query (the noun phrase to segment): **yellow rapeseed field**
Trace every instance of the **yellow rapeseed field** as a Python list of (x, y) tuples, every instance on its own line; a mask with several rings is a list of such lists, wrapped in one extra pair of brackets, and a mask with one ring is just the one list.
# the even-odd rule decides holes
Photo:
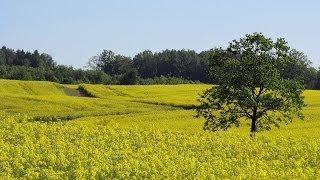
[(270, 131), (259, 132), (255, 138), (250, 138), (248, 125), (244, 122), (241, 127), (214, 133), (202, 131), (203, 119), (194, 118), (195, 112), (192, 108), (197, 104), (197, 96), (211, 85), (172, 85), (120, 86), (92, 85), (85, 84), (79, 85), (94, 97), (78, 96), (77, 86), (67, 86), (48, 82), (44, 82), (0, 80), (0, 179), (67, 179), (217, 179), (320, 179), (320, 91), (306, 90), (304, 94), (307, 106), (303, 110), (305, 121), (296, 120), (288, 125), (281, 125), (280, 129), (275, 128)]

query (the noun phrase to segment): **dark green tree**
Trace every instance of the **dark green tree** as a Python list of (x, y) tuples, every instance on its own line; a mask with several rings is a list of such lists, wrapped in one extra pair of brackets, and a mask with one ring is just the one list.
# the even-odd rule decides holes
[(286, 63), (282, 63), (278, 68), (280, 71), (280, 75), (284, 77), (284, 78), (296, 80), (300, 82), (305, 85), (306, 88), (314, 88), (316, 79), (316, 69), (315, 69), (311, 66), (311, 62), (304, 53), (299, 51), (295, 49), (291, 49), (293, 50), (290, 50), (288, 56), (287, 61)]
[(34, 68), (42, 66), (39, 52), (36, 50), (35, 50), (32, 55), (31, 58), (30, 66), (32, 67), (36, 67)]
[(210, 65), (209, 70), (211, 74), (215, 79), (217, 85), (204, 92), (199, 100), (201, 104), (197, 109), (197, 116), (203, 116), (205, 119), (204, 129), (215, 131), (222, 129), (226, 130), (230, 127), (240, 125), (240, 120), (248, 120), (251, 124), (251, 133), (254, 134), (259, 130), (265, 129), (270, 130), (272, 125), (278, 127), (282, 121), (289, 124), (296, 115), (300, 118), (303, 118), (301, 110), (304, 105), (302, 94), (303, 87), (299, 81), (284, 77), (281, 73), (283, 69), (278, 68), (287, 66), (290, 61), (290, 49), (285, 40), (281, 38), (274, 42), (260, 33), (255, 33), (237, 41), (232, 41), (227, 49), (218, 49), (212, 50), (208, 57)]
[(121, 76), (120, 80), (120, 84), (125, 85), (132, 85), (136, 84), (138, 79), (136, 70), (134, 69), (132, 69), (130, 70)]
[(158, 62), (154, 53), (153, 54), (150, 50), (146, 50), (142, 52), (137, 54), (133, 59), (133, 67), (137, 69), (138, 75), (143, 78), (152, 78), (157, 76), (158, 72)]
[(113, 52), (109, 50), (102, 50), (104, 51), (100, 54), (96, 56), (94, 56), (89, 60), (88, 65), (91, 69), (98, 70), (100, 70), (110, 75), (121, 75), (125, 73), (131, 69), (132, 65), (131, 59), (129, 57), (121, 56), (123, 55), (118, 55)]
[(315, 89), (320, 89), (320, 68), (319, 66), (317, 73), (317, 78), (315, 84)]

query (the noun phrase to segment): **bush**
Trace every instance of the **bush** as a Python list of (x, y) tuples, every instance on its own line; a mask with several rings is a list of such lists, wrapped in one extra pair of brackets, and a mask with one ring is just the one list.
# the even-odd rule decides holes
[(137, 83), (138, 79), (136, 70), (132, 69), (130, 70), (123, 75), (121, 76), (120, 80), (120, 84), (125, 85), (133, 85)]

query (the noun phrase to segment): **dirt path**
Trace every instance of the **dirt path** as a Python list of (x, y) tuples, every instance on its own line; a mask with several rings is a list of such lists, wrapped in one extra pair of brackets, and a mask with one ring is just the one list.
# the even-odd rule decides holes
[(87, 97), (83, 92), (79, 90), (77, 86), (65, 86), (63, 90), (64, 90), (65, 94), (67, 94), (69, 96), (86, 97)]

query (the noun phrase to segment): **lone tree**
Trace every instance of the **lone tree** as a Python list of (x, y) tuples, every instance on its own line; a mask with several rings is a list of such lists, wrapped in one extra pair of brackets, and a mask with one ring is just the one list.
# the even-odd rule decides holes
[(302, 95), (303, 87), (299, 81), (293, 78), (284, 77), (282, 72), (289, 70), (284, 68), (288, 64), (296, 61), (293, 56), (290, 56), (290, 49), (285, 40), (281, 38), (277, 39), (275, 42), (260, 33), (256, 33), (246, 36), (238, 41), (235, 40), (230, 43), (227, 49), (212, 49), (207, 57), (210, 64), (209, 73), (214, 79), (216, 85), (202, 94), (199, 100), (201, 104), (197, 109), (197, 117), (203, 116), (205, 119), (204, 129), (214, 131), (221, 129), (225, 130), (232, 126), (240, 126), (240, 120), (248, 120), (251, 124), (251, 135), (253, 135), (259, 130), (263, 129), (270, 130), (272, 125), (279, 127), (280, 122), (290, 123), (295, 115), (301, 119), (303, 118), (301, 111), (304, 103)]

